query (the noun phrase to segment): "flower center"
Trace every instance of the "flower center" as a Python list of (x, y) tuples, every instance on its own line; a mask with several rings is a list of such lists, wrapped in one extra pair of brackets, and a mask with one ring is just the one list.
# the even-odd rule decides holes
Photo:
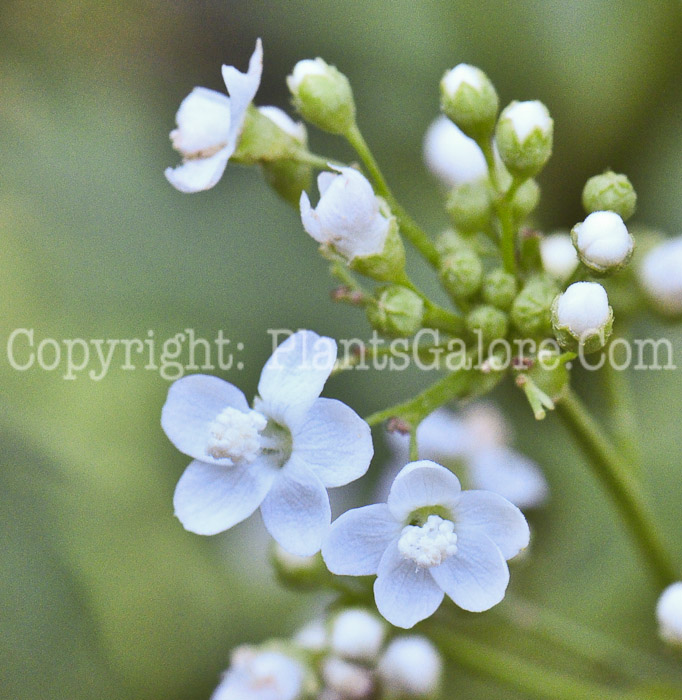
[(404, 558), (410, 559), (416, 563), (418, 567), (426, 567), (437, 566), (457, 552), (457, 536), (454, 530), (454, 524), (450, 520), (446, 520), (437, 515), (429, 515), (425, 522), (421, 526), (409, 525), (403, 528), (398, 544), (399, 551)]
[(234, 462), (248, 463), (254, 461), (260, 452), (262, 447), (261, 433), (266, 427), (268, 421), (264, 415), (254, 410), (243, 412), (228, 406), (218, 415), (210, 425), (210, 437), (207, 447), (207, 454), (217, 459), (228, 458)]

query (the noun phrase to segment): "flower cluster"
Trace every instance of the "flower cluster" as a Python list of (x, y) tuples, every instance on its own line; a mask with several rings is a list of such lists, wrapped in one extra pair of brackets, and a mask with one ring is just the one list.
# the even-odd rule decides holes
[[(446, 597), (469, 612), (483, 612), (503, 601), (510, 579), (508, 561), (527, 548), (531, 532), (522, 511), (544, 504), (549, 490), (540, 467), (511, 448), (505, 420), (486, 403), (453, 414), (445, 404), (484, 395), (507, 377), (523, 391), (537, 420), (565, 400), (563, 415), (595, 461), (662, 582), (674, 580), (654, 537), (648, 542), (646, 515), (609, 443), (579, 411), (571, 392), (569, 366), (576, 353), (600, 351), (610, 339), (616, 314), (628, 318), (647, 303), (663, 316), (682, 317), (682, 241), (649, 238), (626, 223), (636, 209), (636, 193), (627, 176), (608, 171), (587, 180), (581, 197), (586, 217), (568, 230), (544, 234), (528, 224), (541, 196), (537, 178), (552, 155), (554, 122), (547, 107), (537, 100), (513, 101), (501, 110), (496, 89), (482, 69), (463, 63), (445, 72), (440, 83), (441, 114), (426, 131), (422, 152), (427, 166), (443, 185), (450, 226), (432, 239), (404, 210), (391, 191), (357, 125), (354, 96), (347, 77), (320, 58), (300, 60), (286, 80), (294, 107), (306, 122), (349, 142), (365, 169), (309, 151), (306, 128), (277, 107), (252, 105), (262, 73), (262, 46), (258, 40), (246, 74), (226, 65), (222, 71), (229, 96), (197, 87), (180, 105), (170, 140), (184, 161), (165, 175), (180, 192), (195, 192), (215, 186), (229, 161), (260, 166), (269, 185), (298, 210), (303, 230), (313, 239), (340, 285), (331, 298), (363, 308), (372, 330), (403, 342), (419, 355), (459, 348), (466, 357), (483, 352), (478, 365), (455, 368), (416, 396), (364, 419), (340, 401), (319, 397), (330, 374), (353, 368), (353, 359), (338, 363), (336, 342), (306, 329), (293, 334), (277, 348), (263, 368), (253, 403), (234, 385), (213, 376), (190, 375), (172, 384), (162, 412), (161, 425), (174, 445), (193, 460), (180, 478), (174, 494), (175, 513), (187, 531), (209, 536), (231, 528), (259, 509), (266, 528), (277, 543), (273, 562), (282, 582), (303, 589), (341, 590), (326, 619), (304, 627), (292, 640), (238, 649), (212, 700), (252, 697), (256, 700), (360, 700), (432, 696), (439, 684), (442, 660), (430, 640), (419, 636), (395, 636), (394, 627), (408, 629), (435, 614)], [(367, 474), (374, 452), (370, 426), (388, 422), (393, 459), (383, 478), (385, 501), (348, 510), (332, 522), (328, 489), (344, 486)], [(677, 644), (682, 639), (680, 582), (663, 591), (656, 610), (662, 639)], [(422, 256), (441, 285), (445, 306), (421, 290), (407, 272), (405, 241)], [(505, 347), (527, 339), (532, 347), (502, 362)], [(421, 329), (438, 331), (445, 340), (428, 345), (417, 338)], [(371, 590), (363, 581), (341, 581), (334, 576), (374, 577)], [(356, 354), (386, 352), (362, 345)], [(319, 199), (311, 187), (316, 169)]]

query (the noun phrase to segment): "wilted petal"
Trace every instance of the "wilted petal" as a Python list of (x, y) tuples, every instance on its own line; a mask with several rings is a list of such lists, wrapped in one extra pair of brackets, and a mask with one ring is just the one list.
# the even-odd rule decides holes
[(459, 607), (472, 612), (480, 612), (491, 608), (503, 599), (509, 580), (509, 571), (505, 560), (499, 548), (482, 532), (473, 528), (467, 529), (457, 527), (457, 553), (446, 559), (441, 565), (429, 569), (433, 578), (445, 592)]
[(228, 92), (230, 96), (230, 127), (226, 145), (229, 152), (229, 157), (234, 153), (242, 128), (247, 108), (254, 98), (260, 84), (262, 72), (263, 53), (261, 40), (258, 39), (246, 73), (242, 73), (232, 66), (222, 65), (222, 75)]
[(403, 628), (410, 628), (420, 621), (430, 616), (439, 606), (443, 598), (443, 591), (430, 574), (428, 568), (418, 568), (412, 560), (403, 558), (399, 552), (397, 541), (393, 541), (382, 558), (378, 568), (378, 575), (374, 585), (375, 600), (379, 611), (391, 624)]
[(311, 331), (304, 330), (293, 334), (278, 347), (263, 368), (258, 387), (260, 397), (267, 407), (267, 414), (294, 430), (319, 396), (336, 360), (336, 343), (332, 338), (322, 337)]
[(329, 570), (338, 575), (346, 575), (359, 576), (376, 574), (382, 557), (390, 543), (400, 536), (401, 526), (391, 514), (386, 504), (375, 504), (347, 511), (332, 523), (330, 531), (322, 547), (322, 555)]
[(321, 481), (302, 463), (293, 454), (291, 459), (287, 462), (278, 474), (267, 496), (261, 506), (261, 513), (266, 527), (274, 539), (288, 552), (301, 556), (310, 556), (320, 550), (323, 539), (328, 531), (331, 519), (331, 513), (328, 495)]
[(210, 437), (210, 425), (225, 408), (231, 407), (244, 412), (248, 411), (249, 407), (243, 393), (235, 386), (214, 376), (195, 374), (181, 378), (172, 384), (169, 390), (167, 399), (162, 409), (161, 424), (166, 434), (178, 450), (195, 459), (211, 463), (229, 463), (228, 459), (216, 460), (206, 452)]
[(186, 161), (175, 168), (167, 168), (164, 173), (168, 181), (178, 190), (184, 193), (193, 193), (209, 189), (216, 185), (224, 171), (231, 154), (226, 147), (209, 158), (197, 158)]
[(209, 464), (195, 460), (188, 466), (177, 484), (174, 496), (175, 514), (187, 530), (202, 535), (212, 535), (226, 530), (245, 519), (255, 511), (264, 499), (277, 473), (265, 459), (247, 464), (229, 466), (218, 464)]
[(345, 404), (337, 400), (321, 398), (315, 401), (293, 436), (293, 451), (320, 479), (326, 487), (335, 487), (344, 485), (361, 477), (366, 473), (373, 455), (373, 447), (370, 428), (366, 422)]
[(395, 478), (389, 494), (387, 503), (392, 513), (397, 520), (403, 522), (413, 510), (427, 506), (443, 506), (450, 512), (454, 511), (461, 492), (461, 486), (456, 476), (446, 468), (429, 460), (420, 460), (406, 465)]

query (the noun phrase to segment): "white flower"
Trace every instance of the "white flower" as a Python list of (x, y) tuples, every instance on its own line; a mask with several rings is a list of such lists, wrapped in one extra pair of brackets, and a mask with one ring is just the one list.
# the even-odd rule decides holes
[(611, 314), (607, 294), (603, 286), (595, 282), (576, 282), (568, 287), (564, 293), (560, 295), (556, 309), (556, 320), (559, 327), (567, 329), (574, 337), (580, 338), (586, 335), (599, 332), (608, 322)]
[(585, 265), (598, 272), (605, 272), (623, 265), (629, 260), (634, 248), (634, 242), (621, 217), (613, 211), (598, 211), (590, 214), (583, 222), (578, 224), (573, 228), (572, 235), (576, 247), (581, 259)]
[(656, 608), (656, 615), (659, 626), (659, 633), (662, 639), (671, 644), (682, 645), (682, 582), (675, 582), (667, 587), (660, 596)]
[(442, 660), (437, 650), (429, 640), (423, 637), (410, 635), (396, 638), (390, 643), (379, 662), (377, 669), (384, 688), (398, 695), (421, 696), (431, 696), (436, 690), (439, 684), (442, 670)]
[(195, 88), (182, 102), (176, 116), (177, 128), (170, 133), (173, 146), (183, 157), (183, 163), (175, 168), (167, 168), (164, 173), (169, 182), (181, 192), (191, 193), (209, 189), (217, 184), (237, 146), (247, 109), (259, 87), (262, 70), (262, 46), (259, 38), (245, 74), (230, 66), (222, 65), (222, 74), (229, 96), (201, 87)]
[(553, 123), (548, 110), (542, 102), (538, 101), (518, 101), (512, 103), (504, 109), (500, 117), (500, 121), (504, 119), (509, 121), (517, 137), (519, 143), (523, 144), (530, 134), (537, 129), (543, 134), (547, 134), (551, 133)]
[[(547, 483), (542, 472), (537, 464), (508, 446), (509, 430), (501, 413), (491, 405), (480, 404), (465, 411), (460, 417), (445, 409), (438, 409), (424, 419), (417, 429), (417, 441), (420, 458), (429, 459), (448, 466), (464, 469), (465, 483), (472, 488), (491, 491), (499, 494), (521, 509), (538, 507), (544, 503), (549, 493)], [(388, 437), (395, 461), (404, 465), (409, 453), (409, 436), (391, 432)]]
[(543, 268), (551, 275), (557, 279), (563, 282), (567, 281), (574, 272), (579, 262), (578, 256), (569, 234), (562, 232), (556, 232), (542, 238), (540, 242), (540, 250)]
[(303, 145), (307, 144), (307, 133), (305, 125), (301, 122), (295, 122), (288, 114), (278, 107), (272, 106), (262, 106), (257, 108), (259, 112), (269, 119), (287, 134)]
[(337, 173), (322, 172), (318, 177), (318, 186), (321, 197), (316, 209), (312, 209), (307, 192), (302, 192), (300, 200), (301, 217), (304, 228), (311, 237), (323, 245), (333, 245), (336, 250), (349, 260), (354, 258), (379, 254), (383, 251), (391, 222), (379, 212), (379, 202), (370, 184), (362, 174), (353, 168), (339, 167)]
[(341, 611), (332, 621), (330, 638), (332, 651), (343, 658), (367, 661), (375, 660), (383, 643), (385, 635), (384, 623), (373, 614), (361, 608), (352, 608)]
[(360, 576), (376, 574), (374, 593), (378, 610), (392, 625), (408, 628), (431, 615), (439, 606), (445, 593), (460, 607), (473, 612), (485, 611), (502, 600), (510, 578), (506, 561), (528, 545), (529, 537), (528, 525), (518, 508), (499, 495), (488, 491), (462, 491), (457, 477), (444, 467), (426, 459), (406, 465), (396, 477), (386, 503), (349, 510), (333, 523), (322, 549), (322, 555), (330, 571), (334, 574)]
[(678, 237), (659, 244), (644, 256), (638, 271), (640, 281), (644, 289), (658, 308), (664, 313), (674, 315), (682, 313), (682, 237)]
[(190, 375), (175, 382), (171, 387), (162, 414), (162, 427), (175, 446), (194, 460), (187, 468), (177, 485), (174, 498), (175, 512), (185, 528), (198, 534), (210, 535), (226, 530), (252, 514), (259, 506), (266, 528), (282, 547), (293, 554), (308, 556), (317, 552), (330, 521), (330, 507), (326, 487), (341, 486), (362, 476), (367, 470), (373, 451), (369, 427), (354, 411), (339, 401), (318, 397), (336, 359), (336, 343), (330, 338), (321, 337), (310, 331), (298, 331), (279, 346), (263, 368), (258, 386), (259, 394), (251, 411), (242, 392), (234, 386), (218, 378), (204, 375)]
[(487, 177), (488, 171), (485, 159), (481, 150), (474, 140), (465, 135), (450, 119), (442, 115), (432, 122), (425, 134), (423, 148), (423, 154), (425, 162), (430, 171), (444, 182), (448, 187), (454, 187), (479, 180)]
[(210, 700), (274, 700), (296, 700), (302, 696), (305, 677), (305, 670), (298, 661), (285, 654), (275, 651), (259, 650), (249, 647), (240, 647), (233, 652), (230, 667), (225, 673), (221, 682), (212, 695)]

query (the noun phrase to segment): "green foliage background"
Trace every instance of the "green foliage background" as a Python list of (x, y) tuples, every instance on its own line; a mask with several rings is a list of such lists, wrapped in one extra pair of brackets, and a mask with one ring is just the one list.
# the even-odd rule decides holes
[[(258, 516), (222, 536), (204, 539), (185, 533), (172, 515), (172, 489), (188, 460), (173, 449), (159, 428), (159, 413), (169, 384), (154, 371), (113, 369), (99, 383), (84, 376), (66, 382), (61, 370), (17, 372), (9, 364), (3, 347), (14, 328), (34, 328), (37, 342), (43, 338), (144, 338), (151, 328), (159, 341), (189, 328), (210, 339), (220, 330), (246, 347), (238, 357), (246, 367), (223, 374), (251, 395), (271, 346), (265, 329), (306, 327), (341, 338), (368, 332), (361, 315), (330, 305), (326, 269), (296, 216), (265, 187), (259, 173), (231, 167), (214, 191), (185, 196), (170, 188), (161, 172), (178, 161), (166, 138), (179, 102), (196, 84), (221, 89), (220, 63), (244, 67), (257, 36), (264, 38), (265, 72), (257, 103), (288, 106), (284, 78), (298, 59), (320, 55), (349, 75), (355, 91), (361, 126), (401, 200), (433, 232), (445, 224), (438, 188), (421, 164), (421, 135), (438, 110), (438, 81), (443, 71), (462, 61), (482, 66), (497, 85), (502, 101), (539, 98), (548, 105), (556, 124), (556, 153), (541, 180), (544, 196), (538, 220), (543, 228), (567, 227), (582, 218), (578, 197), (585, 179), (609, 166), (629, 174), (640, 195), (639, 219), (677, 236), (682, 232), (682, 3), (670, 0), (532, 0), (386, 1), (328, 0), (272, 2), (5, 0), (0, 17), (0, 174), (0, 296), (2, 300), (0, 371), (0, 698), (177, 700), (208, 697), (235, 643), (287, 635), (309, 614), (314, 598), (277, 589), (266, 561), (266, 542)], [(553, 493), (551, 505), (532, 520), (536, 536), (532, 559), (514, 573), (513, 590), (635, 644), (656, 648), (652, 611), (657, 594), (599, 489), (553, 416), (537, 427), (528, 411), (515, 409), (517, 444), (545, 466)], [(664, 532), (682, 562), (679, 420), (682, 382), (680, 371), (633, 374), (645, 458), (643, 475)], [(335, 378), (327, 390), (364, 414), (406, 397), (429, 378), (413, 374), (365, 374)], [(455, 671), (458, 698), (515, 698)], [(349, 158), (347, 147), (313, 133), (315, 150)], [(669, 334), (680, 350), (678, 329), (641, 325), (637, 333)], [(498, 397), (505, 407), (518, 406), (522, 397), (503, 387)], [(495, 636), (518, 648), (535, 644), (498, 630)], [(606, 411), (589, 375), (578, 384)], [(413, 268), (427, 285), (426, 271), (416, 263)], [(370, 496), (355, 492), (357, 505)]]

